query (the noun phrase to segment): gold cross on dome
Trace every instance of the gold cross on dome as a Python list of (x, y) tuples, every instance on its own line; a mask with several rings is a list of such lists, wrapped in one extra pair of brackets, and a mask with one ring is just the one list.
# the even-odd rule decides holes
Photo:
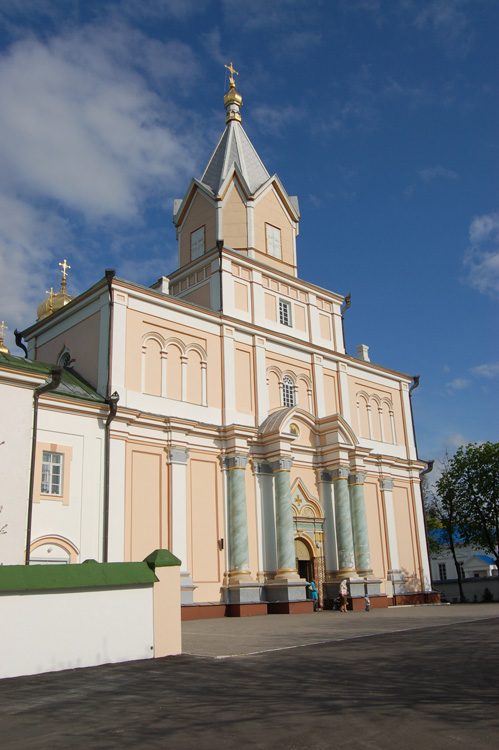
[(2, 321), (0, 325), (0, 336), (2, 339), (3, 341), (4, 331), (7, 330), (8, 330), (8, 325), (7, 327), (2, 319)]
[(53, 287), (51, 287), (49, 292), (47, 289), (45, 293), (49, 295), (49, 305), (51, 312), (53, 309), (53, 298), (54, 296)]
[(234, 74), (239, 75), (238, 71), (236, 71), (233, 67), (232, 61), (231, 60), (230, 65), (225, 65), (226, 68), (230, 71), (231, 75), (229, 80), (231, 85), (231, 86), (235, 86), (235, 83)]
[(71, 270), (71, 266), (67, 264), (66, 258), (65, 260), (64, 258), (63, 262), (59, 262), (59, 266), (63, 267), (62, 268), (62, 277), (64, 281), (67, 277), (67, 270)]

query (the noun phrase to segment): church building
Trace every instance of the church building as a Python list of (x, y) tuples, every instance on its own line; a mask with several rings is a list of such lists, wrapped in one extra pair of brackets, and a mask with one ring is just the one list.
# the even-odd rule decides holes
[(38, 320), (22, 333), (28, 358), (0, 352), (0, 407), (18, 398), (23, 427), (5, 439), (4, 489), (7, 485), (3, 522), (13, 504), (24, 513), (10, 545), (7, 563), (32, 562), (137, 561), (164, 547), (181, 559), (181, 585), (185, 616), (202, 616), (211, 606), (238, 614), (307, 611), (306, 582), (315, 581), (322, 606), (332, 606), (342, 580), (347, 579), (354, 606), (368, 593), (374, 606), (420, 601), (432, 591), (419, 478), (426, 465), (417, 455), (411, 409), (412, 377), (370, 362), (367, 346), (359, 346), (355, 357), (345, 351), (343, 314), (350, 300), (299, 278), (296, 249), (300, 217), (298, 197), (289, 195), (278, 177), (267, 171), (241, 124), (242, 97), (237, 90), (232, 65), (229, 92), (225, 95), (226, 127), (201, 178), (192, 178), (183, 198), (175, 201), (173, 218), (178, 242), (178, 268), (149, 287), (118, 278), (113, 271), (73, 300), (66, 292), (67, 264), (64, 260), (62, 289), (39, 306)]

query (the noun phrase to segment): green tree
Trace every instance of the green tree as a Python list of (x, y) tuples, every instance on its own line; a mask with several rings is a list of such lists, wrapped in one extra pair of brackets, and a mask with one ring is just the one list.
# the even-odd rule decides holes
[(450, 459), (448, 466), (437, 483), (438, 495), (446, 494), (452, 496), (455, 506), (458, 525), (466, 543), (485, 550), (493, 556), (499, 569), (499, 443), (488, 442), (483, 444), (470, 444), (460, 447), (454, 457)]
[(432, 499), (427, 511), (427, 517), (431, 517), (433, 527), (439, 531), (433, 535), (437, 549), (446, 548), (450, 550), (456, 570), (459, 592), (461, 603), (466, 601), (462, 584), (462, 571), (457, 559), (457, 549), (465, 543), (457, 497), (453, 484), (449, 479), (449, 473), (452, 461), (447, 455), (443, 462), (441, 478), (436, 482), (436, 493), (433, 494)]

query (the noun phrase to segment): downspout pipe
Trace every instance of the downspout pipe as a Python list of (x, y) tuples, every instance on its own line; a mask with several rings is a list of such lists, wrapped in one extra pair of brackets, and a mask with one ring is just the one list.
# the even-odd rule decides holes
[(32, 519), (34, 488), (36, 453), (38, 411), (39, 397), (45, 393), (55, 390), (60, 384), (62, 377), (63, 367), (54, 365), (51, 369), (51, 380), (34, 390), (33, 403), (33, 415), (32, 438), (31, 454), (30, 473), (29, 490), (27, 516), (27, 528), (25, 558), (25, 565), (30, 565), (30, 554), (32, 523)]
[(414, 375), (413, 378), (413, 382), (409, 390), (409, 395), (411, 418), (413, 435), (416, 452), (416, 456), (418, 459), (418, 450), (416, 434), (415, 429), (414, 416), (412, 402), (412, 392), (419, 386), (420, 380), (420, 375)]
[(345, 352), (346, 354), (345, 326), (344, 328), (344, 314), (351, 306), (351, 292), (345, 296), (344, 301), (344, 306), (341, 310), (342, 331), (343, 339), (343, 343)]
[(108, 290), (109, 315), (107, 365), (107, 375), (106, 400), (110, 409), (105, 425), (104, 456), (104, 486), (103, 509), (103, 527), (102, 562), (108, 562), (109, 512), (110, 454), (110, 425), (116, 414), (119, 397), (116, 392), (111, 394), (113, 331), (114, 306), (112, 290), (112, 283), (116, 273), (115, 269), (107, 268), (105, 274)]
[(108, 400), (109, 408), (109, 413), (106, 420), (105, 427), (105, 461), (104, 496), (103, 519), (103, 562), (108, 562), (109, 528), (109, 508), (110, 486), (110, 426), (116, 415), (119, 399), (119, 394), (115, 391)]

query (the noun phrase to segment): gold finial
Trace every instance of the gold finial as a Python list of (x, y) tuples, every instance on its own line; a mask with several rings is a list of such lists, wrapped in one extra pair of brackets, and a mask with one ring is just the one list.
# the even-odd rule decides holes
[(59, 262), (59, 266), (63, 267), (62, 268), (61, 290), (65, 288), (66, 287), (67, 271), (71, 269), (71, 266), (67, 264), (66, 258), (65, 260), (64, 258), (63, 262)]
[(2, 321), (0, 325), (0, 352), (5, 354), (9, 354), (10, 353), (8, 348), (4, 345), (4, 331), (8, 329), (8, 325), (7, 327), (2, 319)]
[(235, 83), (234, 74), (239, 75), (238, 71), (237, 71), (233, 68), (233, 64), (231, 60), (230, 65), (225, 65), (226, 68), (230, 71), (231, 75), (229, 80), (231, 87), (235, 87)]
[(226, 122), (228, 123), (232, 120), (239, 122), (241, 122), (240, 108), (241, 108), (243, 102), (242, 97), (236, 90), (234, 74), (239, 75), (238, 71), (235, 70), (231, 60), (230, 65), (224, 65), (230, 72), (230, 88), (228, 93), (224, 97), (224, 104), (227, 111), (226, 118)]

